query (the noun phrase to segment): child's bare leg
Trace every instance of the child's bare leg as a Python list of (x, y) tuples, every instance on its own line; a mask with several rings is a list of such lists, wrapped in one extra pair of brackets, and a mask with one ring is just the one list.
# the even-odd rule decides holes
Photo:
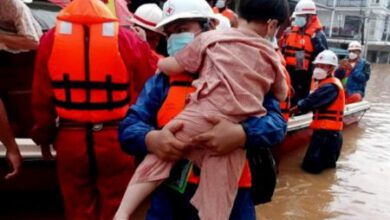
[(123, 198), (119, 207), (114, 217), (114, 220), (128, 220), (130, 216), (134, 213), (136, 209), (148, 195), (149, 195), (162, 183), (162, 179), (157, 181), (153, 181), (137, 183), (129, 183)]

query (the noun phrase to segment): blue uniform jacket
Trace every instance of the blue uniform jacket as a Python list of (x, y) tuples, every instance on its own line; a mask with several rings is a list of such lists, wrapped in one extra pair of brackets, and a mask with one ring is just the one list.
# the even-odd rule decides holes
[[(167, 95), (169, 87), (169, 81), (168, 77), (162, 74), (157, 74), (150, 78), (145, 84), (143, 89), (138, 98), (136, 103), (130, 108), (125, 119), (121, 123), (119, 127), (119, 138), (122, 145), (122, 149), (129, 154), (139, 157), (145, 156), (148, 152), (145, 143), (145, 137), (148, 132), (156, 128), (156, 116)], [(264, 101), (263, 105), (268, 110), (267, 115), (260, 117), (251, 117), (244, 121), (242, 124), (247, 136), (245, 148), (269, 148), (281, 142), (285, 137), (287, 126), (282, 116), (279, 105), (279, 102), (271, 96), (267, 96)]]
[(320, 30), (319, 32), (318, 30), (312, 38), (311, 41), (313, 48), (312, 59), (310, 60), (314, 60), (317, 55), (323, 51), (327, 49), (328, 49), (328, 45), (325, 34), (324, 32)]
[(299, 110), (305, 113), (306, 112), (318, 109), (326, 108), (327, 107), (336, 100), (339, 90), (336, 85), (332, 84), (328, 83), (330, 84), (325, 84), (319, 88), (317, 89), (306, 98), (302, 100), (298, 101), (297, 105)]
[[(365, 90), (366, 84), (370, 77), (371, 70), (369, 62), (362, 58), (361, 57), (352, 70), (348, 78), (346, 87), (345, 89), (348, 96), (354, 93), (360, 93), (364, 98), (365, 94)], [(335, 71), (335, 76), (341, 80), (344, 78), (345, 74), (345, 70), (340, 68)]]

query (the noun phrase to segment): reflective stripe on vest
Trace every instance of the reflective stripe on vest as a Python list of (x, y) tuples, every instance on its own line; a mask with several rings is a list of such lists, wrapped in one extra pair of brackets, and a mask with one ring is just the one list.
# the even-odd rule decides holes
[[(166, 98), (159, 111), (157, 115), (157, 124), (159, 128), (163, 127), (183, 110), (186, 104), (186, 101), (189, 94), (195, 91), (195, 87), (192, 86), (192, 82), (194, 79), (194, 75), (182, 74), (170, 76), (170, 87)], [(239, 182), (239, 187), (251, 187), (251, 177), (250, 170), (248, 162), (246, 162)], [(188, 182), (195, 184), (199, 184), (199, 176), (195, 175), (193, 171), (191, 171)]]
[(323, 80), (319, 83), (318, 88), (320, 88), (324, 85), (330, 83), (336, 85), (339, 91), (337, 97), (334, 102), (329, 105), (326, 109), (321, 109), (313, 111), (313, 120), (309, 128), (315, 129), (332, 130), (337, 131), (341, 131), (343, 128), (343, 119), (345, 103), (345, 96), (343, 87), (339, 79), (334, 77), (330, 77)]
[(54, 102), (58, 116), (62, 118), (82, 122), (101, 122), (122, 119), (125, 115), (130, 103), (130, 96), (129, 75), (118, 50), (118, 22), (97, 23), (89, 25), (85, 25), (61, 21), (57, 21), (54, 43), (52, 51), (49, 59), (48, 66), (54, 92)]
[(309, 70), (312, 54), (314, 49), (311, 41), (313, 34), (319, 29), (311, 28), (307, 28), (304, 33), (301, 33), (299, 27), (295, 26), (287, 37), (286, 40), (286, 46), (284, 52), (284, 56), (286, 61), (286, 65), (289, 66), (296, 67), (297, 60), (296, 59), (296, 52), (299, 51), (303, 51), (304, 55), (303, 68), (303, 70)]

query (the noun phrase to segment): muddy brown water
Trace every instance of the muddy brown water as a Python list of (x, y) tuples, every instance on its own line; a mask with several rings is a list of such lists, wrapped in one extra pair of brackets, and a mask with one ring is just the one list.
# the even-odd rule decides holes
[[(341, 156), (336, 169), (326, 171), (319, 175), (306, 174), (299, 168), (307, 146), (306, 142), (296, 142), (301, 146), (281, 156), (279, 168), (278, 184), (272, 202), (267, 204), (256, 207), (258, 219), (265, 220), (320, 220), (324, 219), (347, 220), (390, 220), (390, 76), (390, 65), (373, 65), (372, 74), (367, 89), (366, 100), (370, 101), (372, 105), (371, 109), (366, 113), (359, 123), (347, 126), (343, 132), (344, 142)], [(10, 191), (8, 197), (3, 191), (0, 195), (0, 219), (18, 219), (59, 220), (63, 219), (63, 213), (59, 196), (55, 194), (46, 192), (34, 192), (29, 196), (22, 192), (14, 194)], [(148, 206), (146, 201), (138, 211), (137, 215), (132, 219), (137, 220), (144, 219), (144, 214)]]
[(390, 220), (390, 65), (373, 65), (371, 78), (367, 86), (366, 100), (372, 103), (371, 108), (358, 123), (345, 127), (343, 133), (344, 141), (341, 155), (336, 169), (326, 171), (319, 175), (306, 174), (299, 167), (305, 153), (307, 145), (301, 147), (281, 157), (278, 182), (277, 188), (271, 203), (256, 207), (258, 219), (267, 220), (312, 220), (325, 219), (348, 220), (361, 220), (365, 219)]

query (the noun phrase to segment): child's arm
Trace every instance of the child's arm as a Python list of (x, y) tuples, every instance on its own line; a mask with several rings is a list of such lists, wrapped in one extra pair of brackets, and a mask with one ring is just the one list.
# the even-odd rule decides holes
[(288, 89), (288, 86), (286, 81), (283, 77), (283, 80), (277, 81), (272, 85), (271, 90), (271, 91), (274, 95), (277, 100), (281, 102), (286, 100), (289, 87)]
[(160, 61), (158, 63), (158, 67), (163, 74), (168, 75), (168, 76), (177, 74), (182, 73), (185, 71), (184, 69), (177, 61), (174, 57), (166, 57), (168, 58), (160, 59)]

